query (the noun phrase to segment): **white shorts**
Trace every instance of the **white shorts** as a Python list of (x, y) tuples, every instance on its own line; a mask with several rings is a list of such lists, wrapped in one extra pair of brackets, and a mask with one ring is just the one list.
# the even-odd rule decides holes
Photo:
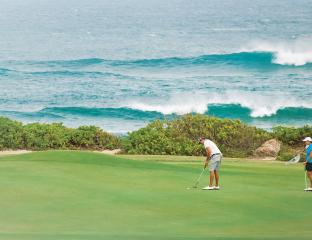
[(209, 171), (219, 171), (219, 170), (221, 163), (222, 155), (220, 154), (215, 154), (217, 155), (213, 155), (210, 160), (209, 163), (208, 168), (209, 166)]

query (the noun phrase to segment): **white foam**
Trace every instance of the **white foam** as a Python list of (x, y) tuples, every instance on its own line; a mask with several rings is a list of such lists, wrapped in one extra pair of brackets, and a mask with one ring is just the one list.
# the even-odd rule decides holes
[(127, 107), (144, 111), (154, 111), (159, 112), (165, 114), (170, 114), (174, 113), (180, 115), (185, 114), (190, 112), (203, 113), (207, 111), (207, 102), (204, 96), (200, 96), (185, 94), (173, 94), (168, 101), (158, 102), (160, 103), (154, 103), (149, 101), (145, 101), (139, 102), (139, 101), (128, 104), (125, 106)]
[(0, 104), (0, 111), (15, 112), (22, 112), (29, 113), (36, 112), (40, 111), (46, 107), (44, 105), (36, 104), (13, 104), (15, 103), (11, 104), (2, 103), (4, 104)]
[(189, 113), (205, 113), (208, 109), (210, 104), (236, 104), (251, 110), (251, 116), (256, 117), (273, 116), (278, 110), (290, 107), (297, 107), (312, 108), (312, 104), (295, 98), (295, 97), (286, 95), (264, 94), (246, 92), (230, 91), (232, 92), (214, 93), (203, 93), (175, 94), (166, 100), (155, 102), (145, 99), (127, 104), (124, 106), (134, 109), (145, 111), (156, 111), (165, 114), (176, 114), (181, 115)]
[(278, 41), (274, 42), (268, 41), (254, 41), (249, 44), (240, 51), (247, 52), (251, 52), (255, 51), (264, 52), (272, 52), (274, 55), (273, 63), (284, 65), (302, 66), (308, 63), (312, 63), (312, 37), (300, 37), (289, 42), (283, 41)]

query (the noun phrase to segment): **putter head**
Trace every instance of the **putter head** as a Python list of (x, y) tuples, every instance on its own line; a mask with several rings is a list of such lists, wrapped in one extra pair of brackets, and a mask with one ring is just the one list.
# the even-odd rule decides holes
[(199, 183), (198, 181), (194, 184), (193, 188), (197, 188)]

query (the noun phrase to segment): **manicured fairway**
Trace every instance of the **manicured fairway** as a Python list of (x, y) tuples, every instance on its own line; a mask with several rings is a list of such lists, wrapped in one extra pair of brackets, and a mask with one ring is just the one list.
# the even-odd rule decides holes
[[(265, 163), (237, 160), (224, 160), (222, 168), (222, 191), (204, 191), (197, 189), (187, 190), (186, 188), (192, 185), (201, 170), (201, 162), (183, 163), (189, 159), (185, 157), (167, 158), (170, 164), (163, 163), (167, 157), (132, 156), (116, 157), (84, 152), (58, 152), (52, 151), (0, 158), (0, 239), (46, 240), (81, 239), (109, 239), (118, 240), (127, 239), (136, 240), (147, 239), (151, 240), (168, 239), (172, 240), (179, 239), (194, 240), (209, 239), (312, 239), (311, 211), (312, 193), (303, 193), (304, 181), (303, 165), (287, 166), (281, 163)], [(192, 160), (198, 160), (198, 158), (188, 158)], [(205, 181), (209, 180), (205, 175)], [(206, 185), (202, 181), (201, 186)], [(124, 158), (135, 158), (130, 160)]]

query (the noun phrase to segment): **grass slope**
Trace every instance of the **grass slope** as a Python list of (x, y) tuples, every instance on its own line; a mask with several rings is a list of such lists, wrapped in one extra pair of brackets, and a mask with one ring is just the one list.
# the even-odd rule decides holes
[[(172, 240), (179, 239), (195, 240), (208, 239), (311, 239), (310, 209), (312, 194), (303, 192), (304, 175), (302, 166), (289, 166), (273, 163), (254, 163), (246, 161), (224, 161), (222, 168), (222, 191), (186, 190), (194, 181), (200, 172), (200, 164), (195, 162), (191, 164), (175, 163), (179, 158), (175, 158), (171, 165), (153, 161), (158, 157), (145, 157), (151, 161), (129, 160), (124, 158), (84, 152), (64, 151), (50, 151), (0, 158), (0, 239), (21, 239), (25, 240), (66, 239), (129, 239), (134, 240), (147, 239), (151, 240), (168, 239)], [(132, 158), (145, 160), (142, 156)], [(164, 157), (159, 157), (160, 161), (164, 161)], [(186, 157), (180, 157), (183, 162)], [(205, 175), (205, 181), (209, 180)]]

